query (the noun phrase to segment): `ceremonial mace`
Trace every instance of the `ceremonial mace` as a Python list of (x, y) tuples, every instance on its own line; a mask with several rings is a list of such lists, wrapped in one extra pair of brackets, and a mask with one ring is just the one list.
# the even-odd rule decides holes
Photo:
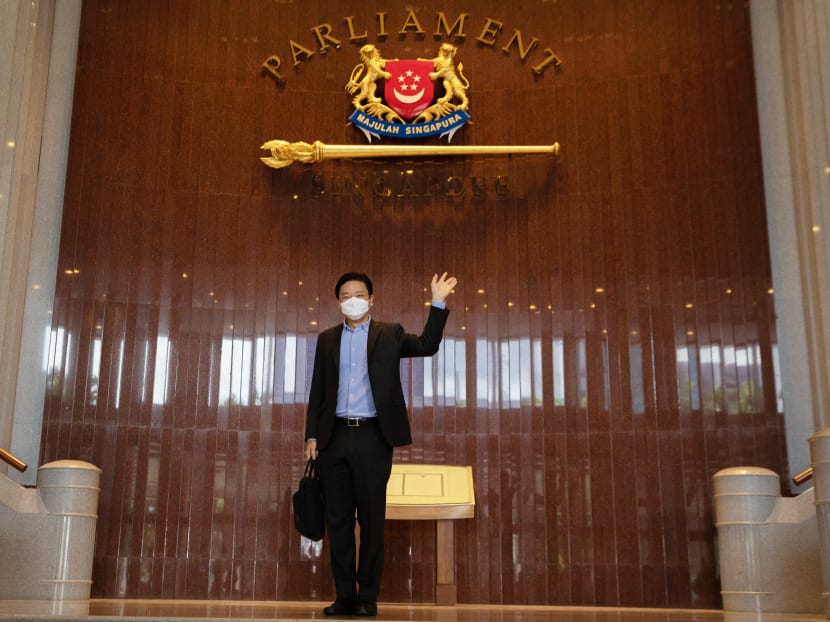
[(551, 154), (555, 157), (559, 155), (560, 147), (558, 141), (549, 146), (461, 146), (439, 145), (393, 145), (389, 146), (361, 145), (326, 145), (318, 140), (311, 144), (304, 142), (290, 142), (282, 140), (272, 140), (263, 144), (261, 149), (271, 150), (271, 157), (261, 157), (262, 162), (272, 168), (283, 168), (295, 162), (314, 163), (329, 159), (373, 158), (384, 157), (407, 157), (475, 155)]

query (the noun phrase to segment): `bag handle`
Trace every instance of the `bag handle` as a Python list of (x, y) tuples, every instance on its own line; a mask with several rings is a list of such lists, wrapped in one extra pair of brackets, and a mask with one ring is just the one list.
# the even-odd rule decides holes
[(309, 458), (304, 471), (304, 477), (310, 479), (318, 479), (318, 475), (317, 462), (315, 458)]

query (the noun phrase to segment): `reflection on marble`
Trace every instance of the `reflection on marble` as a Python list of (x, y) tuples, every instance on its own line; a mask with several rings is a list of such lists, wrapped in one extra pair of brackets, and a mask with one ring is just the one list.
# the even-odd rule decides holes
[[(16, 622), (39, 621), (59, 618), (63, 621), (92, 622), (139, 620), (149, 622), (160, 622), (164, 620), (268, 620), (276, 622), (288, 622), (324, 619), (322, 612), (323, 603), (254, 601), (122, 600), (93, 600), (59, 603), (40, 601), (0, 601), (0, 619)], [(819, 615), (732, 613), (713, 610), (565, 607), (477, 606), (461, 605), (449, 607), (388, 604), (380, 603), (378, 620), (388, 622), (817, 622), (825, 619)]]

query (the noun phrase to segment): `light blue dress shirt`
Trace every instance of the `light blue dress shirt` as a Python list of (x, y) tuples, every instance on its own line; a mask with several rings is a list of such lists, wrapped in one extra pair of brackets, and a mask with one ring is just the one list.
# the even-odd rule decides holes
[(336, 410), (336, 417), (352, 417), (365, 418), (377, 416), (368, 373), (367, 348), (368, 336), (371, 319), (367, 320), (353, 329), (344, 322), (340, 345), (339, 379)]
[[(336, 417), (352, 417), (361, 418), (376, 417), (377, 414), (372, 394), (368, 371), (367, 348), (369, 330), (371, 317), (352, 330), (345, 321), (340, 343), (339, 379), (336, 409)], [(432, 305), (442, 309), (446, 308), (446, 303), (442, 301), (432, 301)]]

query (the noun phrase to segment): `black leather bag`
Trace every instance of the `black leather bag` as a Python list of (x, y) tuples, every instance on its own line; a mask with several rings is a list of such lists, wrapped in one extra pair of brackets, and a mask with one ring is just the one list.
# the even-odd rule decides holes
[(310, 458), (306, 465), (304, 475), (300, 482), (298, 489), (292, 497), (294, 516), (294, 525), (298, 532), (311, 540), (318, 541), (322, 539), (325, 532), (324, 509), (324, 503), (321, 484), (318, 476), (316, 460)]

